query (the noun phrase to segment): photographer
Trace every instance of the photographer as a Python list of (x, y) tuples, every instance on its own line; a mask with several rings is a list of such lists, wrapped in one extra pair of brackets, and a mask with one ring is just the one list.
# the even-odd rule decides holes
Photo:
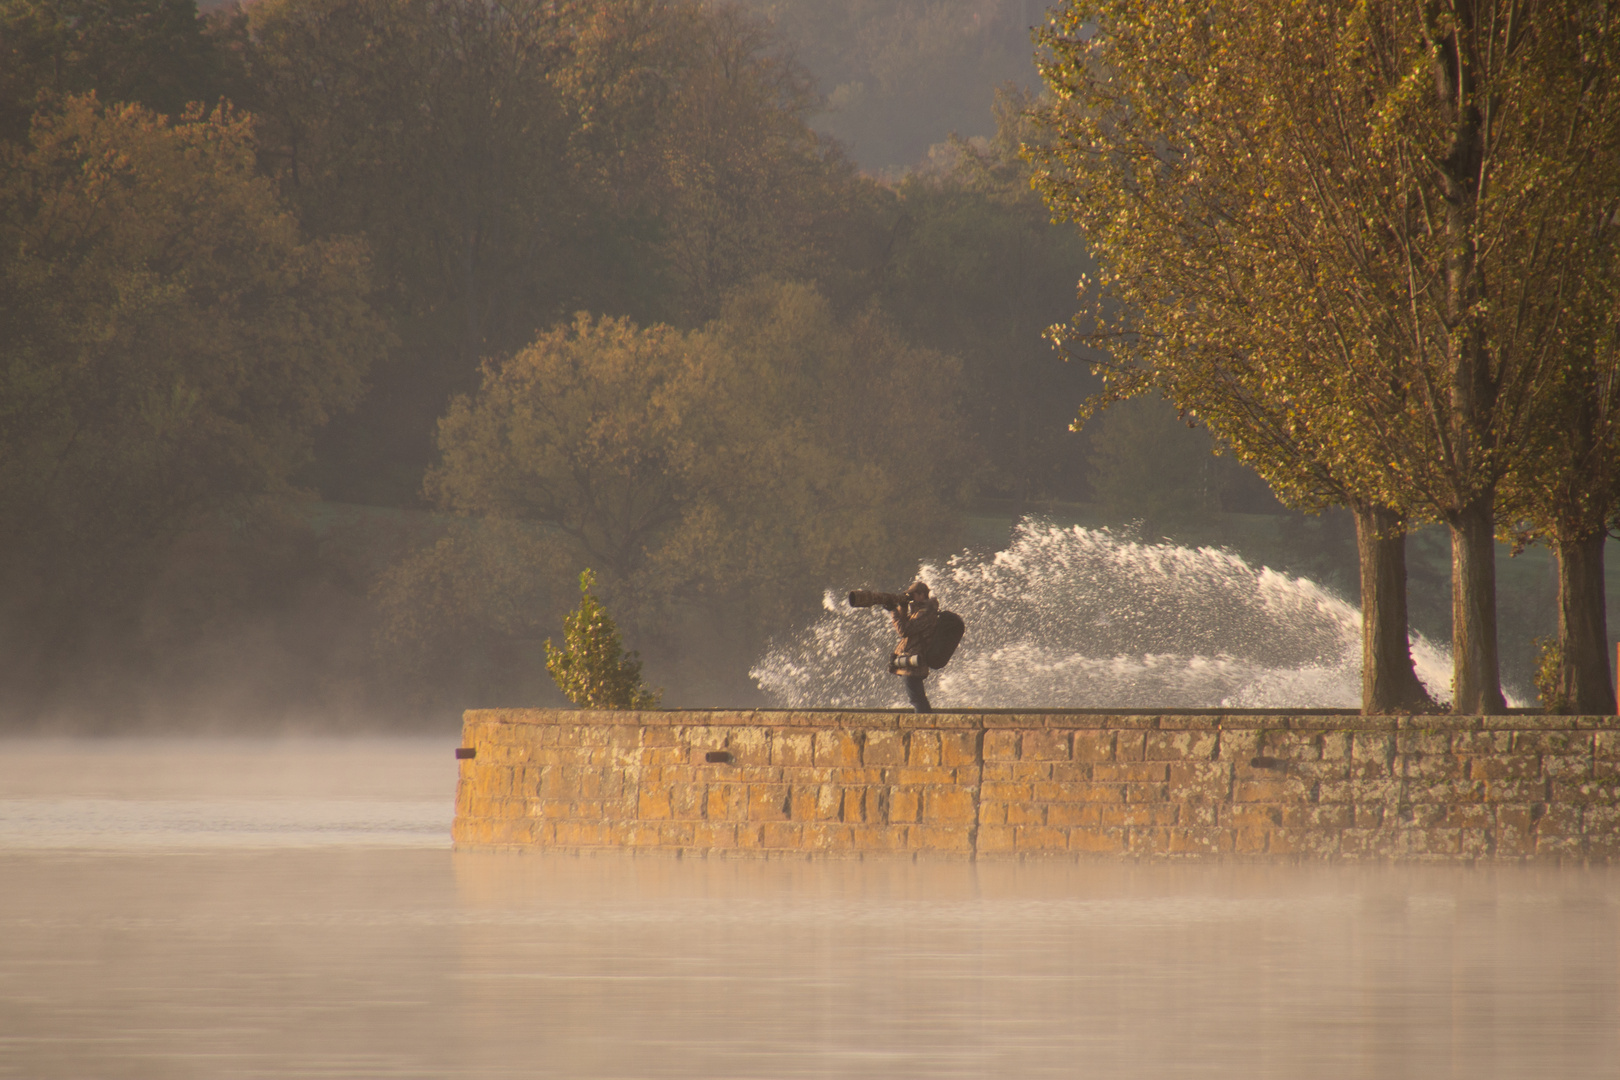
[(944, 667), (962, 634), (962, 620), (952, 612), (940, 612), (938, 601), (931, 597), (929, 587), (919, 580), (901, 594), (856, 590), (849, 594), (850, 605), (857, 607), (881, 606), (890, 611), (900, 639), (890, 658), (889, 671), (904, 678), (908, 697), (916, 713), (932, 712), (923, 684), (931, 668)]

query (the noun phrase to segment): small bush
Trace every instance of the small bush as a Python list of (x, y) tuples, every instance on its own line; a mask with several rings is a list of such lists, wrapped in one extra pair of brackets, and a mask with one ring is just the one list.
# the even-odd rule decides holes
[(549, 638), (545, 643), (548, 669), (562, 692), (576, 705), (583, 708), (642, 709), (656, 708), (662, 691), (651, 690), (640, 682), (641, 666), (637, 653), (624, 654), (618, 630), (610, 616), (589, 591), (595, 583), (595, 574), (587, 568), (580, 576), (581, 605), (565, 618), (565, 648), (557, 649)]
[(1562, 671), (1562, 652), (1560, 643), (1556, 636), (1533, 639), (1538, 651), (1535, 675), (1535, 683), (1541, 705), (1547, 714), (1566, 714), (1570, 712), (1570, 702), (1563, 694)]

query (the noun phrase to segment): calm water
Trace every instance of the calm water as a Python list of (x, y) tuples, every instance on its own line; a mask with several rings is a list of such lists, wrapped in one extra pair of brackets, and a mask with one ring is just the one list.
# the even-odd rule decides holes
[(1614, 1077), (1620, 1074), (1620, 875), (1605, 871), (791, 862), (453, 854), (447, 844), (455, 768), (449, 740), (339, 742), (0, 742), (0, 1076), (29, 1078), (474, 1077)]

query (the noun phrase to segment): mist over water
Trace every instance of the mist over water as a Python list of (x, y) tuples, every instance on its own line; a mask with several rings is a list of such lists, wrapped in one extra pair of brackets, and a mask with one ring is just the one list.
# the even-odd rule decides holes
[(865, 860), (760, 860), (451, 851), (449, 829), (457, 768), (452, 739), (2, 740), (0, 753), (0, 1078), (31, 1080), (216, 1080), (221, 1077), (518, 1080), (821, 1078), (1243, 1078), (1612, 1078), (1620, 1046), (1620, 875), (1610, 868)]
[[(963, 615), (968, 631), (949, 667), (929, 677), (929, 695), (936, 707), (1221, 708), (1355, 708), (1360, 704), (1361, 616), (1357, 607), (1313, 582), (1252, 565), (1230, 551), (1136, 542), (1103, 529), (1061, 527), (1027, 517), (1017, 525), (1010, 547), (991, 556), (963, 554), (940, 566), (925, 563), (917, 571), (945, 607)], [(894, 635), (886, 611), (851, 609), (840, 592), (827, 591), (824, 615), (804, 631), (775, 645), (750, 673), (780, 707), (898, 707), (905, 704), (902, 683), (885, 670)], [(1451, 653), (1415, 633), (1411, 640), (1418, 676), (1437, 700), (1450, 699)]]

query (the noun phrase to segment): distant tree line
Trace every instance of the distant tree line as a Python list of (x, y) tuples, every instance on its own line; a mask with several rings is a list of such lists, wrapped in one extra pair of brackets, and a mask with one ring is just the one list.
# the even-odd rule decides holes
[(1606, 4), (1493, 0), (1444, 4), (1244, 2), (1146, 5), (1122, 0), (1069, 0), (1043, 38), (1050, 101), (1031, 111), (1040, 135), (1028, 143), (1040, 188), (1055, 211), (1080, 227), (1100, 260), (1068, 342), (1087, 351), (1106, 384), (1085, 410), (1153, 391), (1205, 426), (1295, 507), (1349, 506), (1357, 518), (1365, 631), (1364, 708), (1379, 712), (1429, 708), (1408, 651), (1404, 535), (1411, 522), (1442, 522), (1451, 534), (1455, 712), (1500, 712), (1494, 539), (1549, 542), (1559, 565), (1558, 638), (1553, 709), (1590, 713), (1613, 712), (1603, 589), (1603, 546), (1620, 510), (1620, 12)]
[[(266, 0), (199, 15), (193, 0), (0, 0), (0, 540), (4, 682), (16, 708), (40, 707), (116, 657), (122, 678), (166, 670), (158, 655), (183, 637), (205, 652), (230, 606), (293, 605), (320, 581), (318, 613), (350, 666), (356, 629), (377, 642), (375, 682), (454, 702), (514, 691), (513, 671), (542, 669), (538, 643), (559, 625), (580, 569), (591, 565), (631, 638), (674, 665), (704, 634), (750, 659), (837, 579), (907, 573), (922, 555), (948, 553), (970, 502), (993, 497), (1015, 506), (1085, 495), (1084, 448), (1063, 431), (1091, 376), (1055, 361), (1040, 332), (1066, 309), (1088, 256), (1073, 233), (1052, 227), (1019, 157), (1022, 100), (1007, 96), (998, 138), (959, 143), (901, 182), (872, 179), (808, 122), (822, 99), (764, 22), (742, 9), (683, 0)], [(413, 514), (415, 524), (333, 561), (333, 526), (296, 508), (315, 497)], [(351, 683), (328, 671), (315, 697)], [(159, 602), (152, 588), (193, 579)], [(361, 602), (371, 615), (332, 614)]]

